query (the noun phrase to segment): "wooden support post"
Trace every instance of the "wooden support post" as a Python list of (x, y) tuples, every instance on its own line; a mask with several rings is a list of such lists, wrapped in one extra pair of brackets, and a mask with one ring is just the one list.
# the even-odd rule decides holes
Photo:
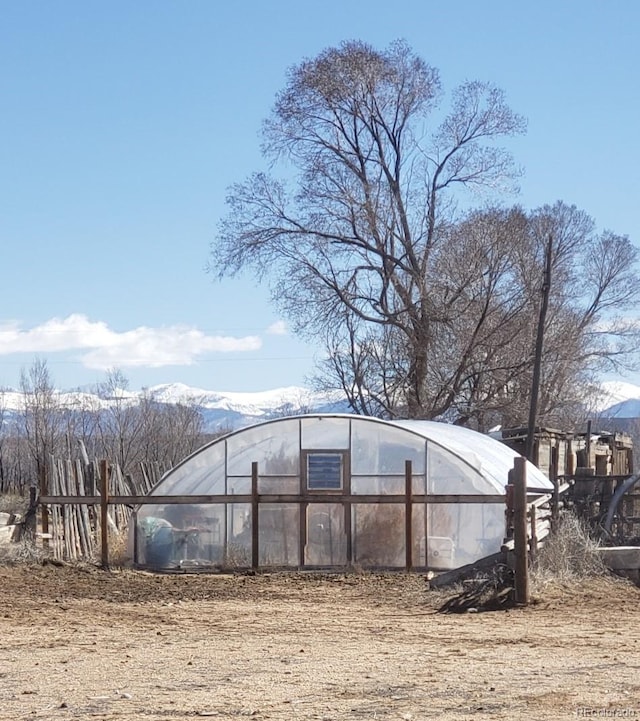
[(349, 568), (353, 565), (352, 518), (352, 504), (345, 500), (343, 504), (344, 516), (344, 525), (346, 540), (346, 563)]
[(133, 563), (135, 568), (139, 562), (139, 548), (138, 550), (139, 539), (138, 516), (137, 511), (133, 511), (130, 519), (130, 523), (133, 523)]
[(34, 486), (29, 487), (29, 504), (22, 527), (22, 533), (21, 537), (35, 539), (38, 525), (38, 489)]
[(413, 567), (413, 540), (412, 517), (412, 462), (406, 459), (405, 464), (405, 543), (406, 569), (410, 571)]
[(538, 544), (536, 525), (537, 521), (536, 514), (536, 507), (532, 505), (529, 512), (530, 520), (530, 539), (529, 543), (530, 551), (530, 560), (532, 564), (535, 562), (537, 551), (537, 542)]
[(108, 464), (105, 459), (100, 462), (101, 501), (100, 505), (101, 529), (101, 564), (103, 569), (109, 569), (108, 531), (108, 502), (109, 498), (108, 475)]
[(305, 565), (305, 554), (307, 539), (307, 522), (308, 504), (303, 498), (300, 504), (299, 519), (299, 568), (303, 568)]
[(530, 602), (529, 584), (527, 522), (527, 492), (526, 461), (525, 457), (516, 457), (514, 471), (514, 541), (515, 563), (515, 599), (517, 604), (526, 605)]
[(511, 469), (508, 473), (508, 483), (505, 487), (505, 530), (504, 543), (513, 538), (513, 522), (514, 500), (514, 485), (515, 470)]
[(353, 563), (353, 545), (352, 512), (352, 503), (348, 499), (351, 495), (352, 491), (351, 478), (351, 469), (349, 459), (345, 457), (344, 462), (344, 495), (342, 504), (343, 506), (344, 529), (346, 538), (346, 562), (348, 567), (352, 567)]
[(537, 463), (537, 450), (535, 446), (535, 433), (540, 382), (544, 341), (545, 325), (551, 286), (553, 239), (551, 234), (548, 239), (545, 255), (545, 267), (541, 291), (542, 297), (538, 320), (534, 359), (531, 394), (525, 451), (525, 455), (532, 463)]
[(259, 565), (259, 514), (258, 491), (258, 463), (253, 461), (251, 471), (251, 491), (252, 525), (252, 568), (257, 569)]
[(559, 483), (558, 476), (559, 454), (558, 446), (554, 446), (551, 451), (551, 480), (554, 487), (551, 504), (551, 527), (553, 531), (556, 528), (559, 517)]
[[(50, 514), (48, 506), (44, 505), (41, 505), (41, 529), (44, 549), (49, 549), (49, 520)], [(39, 496), (46, 496), (49, 490), (48, 485), (48, 480), (46, 466), (43, 462), (39, 468)]]

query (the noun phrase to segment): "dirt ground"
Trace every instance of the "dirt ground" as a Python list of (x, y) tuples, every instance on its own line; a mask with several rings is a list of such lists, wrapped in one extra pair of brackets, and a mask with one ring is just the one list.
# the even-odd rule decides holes
[(445, 615), (436, 612), (447, 594), (431, 591), (421, 575), (157, 575), (127, 570), (106, 572), (92, 566), (0, 565), (0, 719), (145, 719), (220, 718), (360, 720), (491, 719), (640, 718), (640, 589), (622, 580), (597, 580), (577, 586), (549, 586), (540, 593), (535, 604), (524, 609)]

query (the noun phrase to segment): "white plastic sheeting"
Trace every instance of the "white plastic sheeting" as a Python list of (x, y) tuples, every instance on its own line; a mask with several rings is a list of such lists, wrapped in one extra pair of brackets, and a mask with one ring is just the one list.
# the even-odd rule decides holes
[[(157, 567), (200, 565), (248, 565), (257, 557), (259, 566), (334, 567), (356, 564), (366, 567), (404, 567), (410, 554), (412, 566), (439, 569), (454, 568), (499, 551), (505, 532), (505, 508), (503, 499), (469, 503), (429, 500), (433, 495), (502, 496), (517, 453), (495, 439), (465, 428), (429, 421), (390, 421), (345, 414), (318, 414), (273, 420), (235, 431), (207, 444), (165, 475), (149, 495), (183, 497), (180, 504), (142, 505), (137, 514), (138, 561)], [(329, 458), (336, 482), (319, 490), (310, 483), (309, 469), (313, 462), (325, 464)], [(258, 548), (252, 548), (253, 507), (250, 501), (252, 463), (258, 464)], [(528, 488), (551, 492), (554, 486), (533, 464), (528, 464)], [(406, 461), (411, 461), (413, 498), (406, 500)], [(184, 496), (217, 496), (208, 503), (185, 504)], [(152, 530), (162, 528), (161, 537)], [(405, 547), (410, 536), (411, 550)]]
[[(398, 420), (391, 423), (416, 433), (446, 449), (476, 470), (493, 485), (496, 493), (502, 493), (508, 477), (508, 473), (514, 466), (514, 461), (519, 454), (501, 442), (489, 436), (464, 427), (432, 421), (416, 420)], [(532, 489), (553, 491), (553, 483), (534, 465), (527, 461), (527, 486)]]

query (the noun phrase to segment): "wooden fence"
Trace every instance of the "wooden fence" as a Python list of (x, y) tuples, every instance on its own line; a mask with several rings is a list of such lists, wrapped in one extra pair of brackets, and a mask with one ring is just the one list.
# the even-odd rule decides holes
[[(41, 529), (39, 534), (55, 559), (68, 561), (99, 558), (109, 535), (123, 540), (132, 511), (132, 503), (128, 500), (148, 493), (160, 478), (161, 472), (158, 464), (142, 464), (141, 469), (141, 481), (134, 483), (130, 477), (123, 474), (118, 464), (109, 464), (105, 462), (55, 459), (51, 457), (49, 464), (45, 492), (39, 499), (41, 511)], [(65, 498), (63, 503), (42, 503), (48, 497)], [(114, 497), (122, 499), (118, 504), (109, 501)], [(102, 532), (103, 527), (107, 529), (107, 533)]]
[(537, 554), (551, 534), (559, 518), (559, 512), (564, 503), (564, 497), (571, 488), (571, 483), (555, 480), (553, 494), (542, 494), (536, 497), (527, 497), (526, 462), (524, 458), (520, 457), (515, 460), (514, 468), (510, 475), (506, 496), (507, 514), (507, 536), (501, 550), (508, 565), (513, 566), (515, 573), (515, 592), (516, 602), (524, 604), (529, 603), (529, 569), (535, 561)]
[[(109, 562), (109, 536), (122, 537), (135, 505), (152, 502), (193, 503), (206, 503), (221, 500), (215, 497), (150, 497), (146, 494), (159, 478), (159, 467), (147, 466), (142, 469), (143, 483), (134, 489), (131, 479), (124, 477), (118, 465), (109, 465), (106, 461), (89, 463), (52, 460), (49, 475), (48, 492), (39, 498), (43, 513), (43, 531), (54, 557), (66, 560), (101, 557), (103, 566), (107, 567)], [(557, 485), (554, 493), (527, 494), (526, 477), (526, 464), (523, 458), (517, 458), (504, 495), (492, 497), (430, 497), (430, 502), (504, 502), (507, 524), (506, 538), (501, 550), (502, 557), (510, 559), (515, 568), (517, 581), (516, 596), (521, 604), (529, 601), (528, 581), (528, 569), (538, 550), (549, 534), (558, 513), (559, 497), (569, 488), (568, 484)], [(249, 500), (235, 495), (231, 500), (258, 503), (257, 480), (254, 491)], [(418, 500), (410, 491), (405, 501)], [(398, 499), (388, 496), (381, 499), (387, 502)], [(251, 475), (257, 479), (257, 463)], [(252, 532), (258, 536), (257, 522)], [(254, 556), (258, 550), (254, 543)]]
[(530, 601), (529, 584), (529, 571), (537, 554), (552, 532), (558, 519), (560, 509), (564, 504), (564, 496), (571, 487), (570, 483), (554, 481), (554, 492), (529, 493), (527, 489), (526, 460), (519, 456), (515, 461), (514, 468), (509, 475), (509, 482), (505, 489), (506, 527), (505, 539), (499, 553), (494, 554), (469, 565), (441, 573), (430, 581), (433, 587), (443, 587), (485, 571), (499, 563), (505, 564), (514, 570), (515, 580), (515, 599), (517, 603), (524, 605)]

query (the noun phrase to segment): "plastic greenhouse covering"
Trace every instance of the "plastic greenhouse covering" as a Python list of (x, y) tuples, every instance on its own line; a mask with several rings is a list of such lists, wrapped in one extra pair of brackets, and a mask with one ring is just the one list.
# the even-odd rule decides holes
[[(469, 429), (430, 421), (388, 421), (352, 415), (311, 415), (273, 420), (235, 431), (202, 447), (165, 475), (152, 490), (148, 502), (136, 510), (133, 536), (136, 565), (156, 569), (271, 567), (314, 568), (420, 568), (438, 570), (457, 568), (499, 551), (505, 535), (505, 487), (517, 453), (495, 439)], [(553, 484), (531, 463), (526, 464), (529, 490), (552, 493)]]

